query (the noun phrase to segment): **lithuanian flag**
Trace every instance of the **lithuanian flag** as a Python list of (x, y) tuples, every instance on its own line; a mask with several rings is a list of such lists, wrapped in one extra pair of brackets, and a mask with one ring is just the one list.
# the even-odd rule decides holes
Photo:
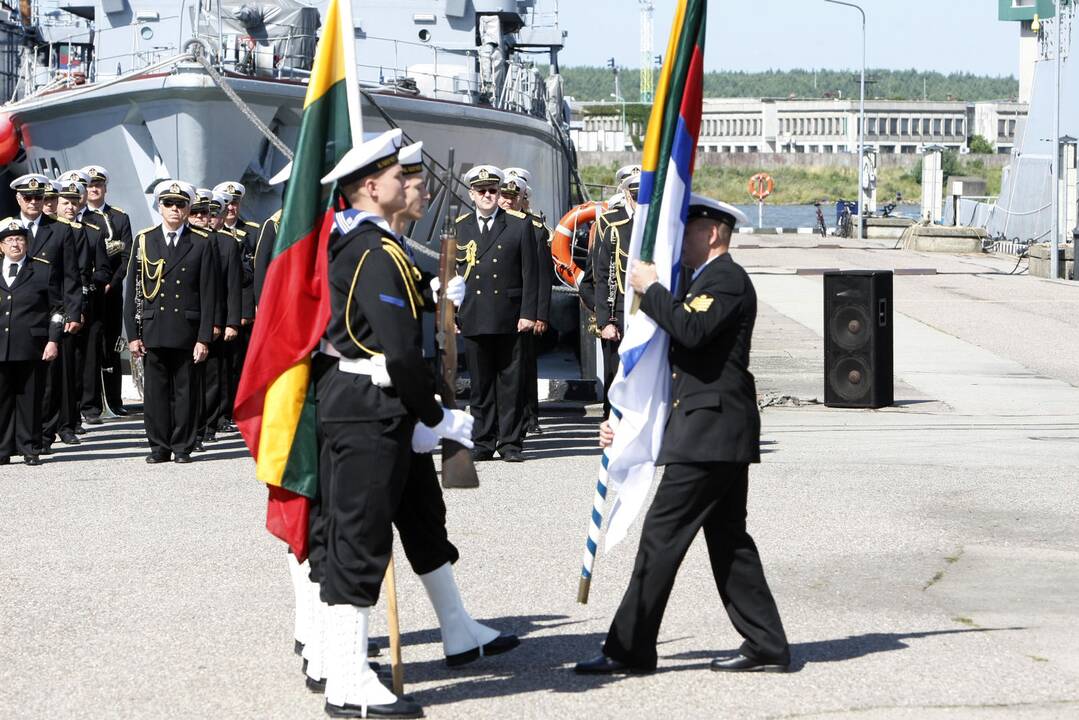
[(333, 225), (333, 193), (319, 182), (354, 144), (362, 140), (355, 58), (354, 33), (350, 0), (331, 0), (328, 6), (305, 99), (299, 135), (282, 214), (235, 403), (234, 418), (255, 461), (257, 478), (269, 486), (267, 530), (288, 543), (301, 562), (306, 557), (308, 508), (318, 489), (318, 458), (314, 407), (310, 392), (310, 354), (321, 338), (330, 319), (327, 240)]

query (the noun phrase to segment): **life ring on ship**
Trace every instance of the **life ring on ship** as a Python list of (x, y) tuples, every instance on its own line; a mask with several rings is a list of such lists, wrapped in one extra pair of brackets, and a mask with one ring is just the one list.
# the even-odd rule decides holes
[(607, 208), (607, 202), (586, 202), (571, 208), (559, 221), (551, 241), (551, 251), (556, 273), (561, 282), (570, 287), (579, 290), (579, 283), (584, 275), (584, 270), (577, 265), (574, 256), (574, 242), (579, 227), (591, 223), (588, 239), (590, 248), (594, 237), (596, 220)]
[(774, 190), (774, 181), (772, 177), (765, 173), (759, 173), (750, 178), (747, 187), (749, 194), (759, 201), (769, 196)]

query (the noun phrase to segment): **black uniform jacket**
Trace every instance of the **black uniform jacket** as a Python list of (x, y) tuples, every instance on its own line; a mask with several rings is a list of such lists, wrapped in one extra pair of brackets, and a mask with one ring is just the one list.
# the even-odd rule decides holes
[[(92, 211), (98, 216), (90, 221), (97, 225), (99, 219), (103, 225), (105, 240), (95, 249), (95, 263), (94, 282), (103, 287), (108, 284), (110, 293), (119, 292), (128, 266), (132, 242), (132, 234), (129, 217), (120, 210), (105, 204), (100, 211)], [(84, 220), (93, 216), (84, 214)]]
[(82, 304), (81, 311), (85, 320), (89, 321), (91, 314), (91, 289), (94, 266), (94, 244), (98, 237), (98, 230), (88, 225), (75, 221), (69, 221), (62, 217), (57, 217), (58, 221), (66, 225), (71, 229), (82, 297)]
[(331, 302), (331, 317), (327, 330), (327, 339), (344, 358), (357, 359), (383, 354), (393, 387), (381, 388), (374, 385), (369, 376), (334, 370), (319, 384), (319, 418), (324, 421), (368, 421), (410, 415), (431, 426), (442, 420), (443, 410), (435, 399), (435, 379), (422, 354), (422, 314), (426, 301), (418, 286), (421, 274), (411, 262), (398, 239), (372, 222), (364, 222), (342, 237), (335, 233), (329, 240), (329, 267)]
[[(624, 311), (625, 277), (629, 247), (633, 230), (632, 219), (624, 206), (620, 206), (601, 215), (597, 221), (599, 225), (594, 256), (595, 305), (597, 327), (601, 330), (608, 324), (614, 323), (621, 331), (624, 327)], [(615, 261), (612, 267), (612, 257)]]
[(241, 249), (232, 236), (224, 233), (207, 231), (210, 241), (217, 250), (216, 264), (218, 273), (217, 302), (213, 324), (223, 328), (229, 326), (239, 329), (241, 322), (242, 283)]
[(669, 334), (672, 387), (672, 403), (657, 464), (708, 462), (750, 463), (759, 462), (760, 419), (753, 375), (749, 372), (750, 346), (756, 315), (756, 295), (748, 275), (727, 253), (709, 262), (697, 278), (691, 282), (683, 300), (677, 300), (659, 282), (650, 286), (642, 298), (641, 309)]
[(256, 296), (254, 286), (254, 260), (259, 229), (259, 225), (238, 216), (236, 224), (232, 228), (222, 227), (219, 232), (230, 234), (240, 246), (243, 270), (242, 275), (241, 318), (252, 320), (255, 316)]
[(516, 211), (498, 210), (491, 222), (486, 241), (481, 241), (479, 227), (474, 213), (467, 213), (457, 218), (457, 270), (466, 280), (466, 296), (456, 316), (462, 333), (467, 336), (516, 333), (518, 319), (536, 320), (537, 282), (537, 260), (536, 241), (533, 226), (524, 214)]
[(549, 320), (554, 270), (550, 244), (551, 231), (545, 224), (542, 216), (530, 212), (529, 217), (533, 226), (537, 249), (537, 260), (536, 273), (537, 281), (536, 320), (547, 322)]
[(46, 341), (59, 341), (62, 333), (62, 324), (50, 322), (53, 309), (50, 298), (50, 289), (52, 269), (49, 263), (33, 259), (28, 256), (10, 288), (0, 280), (0, 324), (3, 328), (0, 332), (0, 361), (7, 362), (40, 360)]
[[(140, 338), (148, 348), (192, 349), (196, 342), (211, 343), (216, 303), (216, 250), (204, 231), (185, 226), (180, 231), (177, 248), (167, 250), (162, 225), (157, 225), (136, 234), (128, 268), (124, 291), (124, 320), (128, 339)], [(135, 304), (136, 288), (142, 295), (142, 331), (140, 337), (135, 319)]]
[(259, 232), (255, 247), (254, 264), (254, 293), (256, 308), (260, 298), (269, 263), (272, 258), (276, 237), (280, 225), (281, 211), (280, 209), (264, 222)]
[(27, 256), (44, 260), (52, 265), (51, 284), (51, 302), (54, 310), (58, 310), (69, 319), (78, 320), (82, 311), (82, 285), (79, 272), (75, 238), (70, 226), (44, 214), (40, 220), (37, 232), (30, 240)]

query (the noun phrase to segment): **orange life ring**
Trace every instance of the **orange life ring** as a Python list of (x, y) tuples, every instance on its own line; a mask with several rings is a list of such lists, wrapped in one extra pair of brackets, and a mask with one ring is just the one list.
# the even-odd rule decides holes
[(583, 224), (594, 223), (588, 238), (591, 245), (595, 228), (594, 222), (608, 207), (606, 202), (586, 202), (572, 208), (559, 221), (551, 240), (551, 252), (556, 274), (563, 283), (578, 290), (585, 271), (576, 264), (573, 255), (573, 244), (577, 229)]
[(762, 200), (771, 194), (774, 189), (774, 181), (772, 177), (765, 173), (759, 173), (750, 178), (747, 188), (750, 195), (758, 200)]

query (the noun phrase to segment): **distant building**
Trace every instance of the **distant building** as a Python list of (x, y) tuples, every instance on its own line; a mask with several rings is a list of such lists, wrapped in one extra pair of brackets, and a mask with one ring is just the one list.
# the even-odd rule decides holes
[[(847, 153), (857, 151), (859, 131), (859, 105), (856, 100), (723, 98), (704, 100), (701, 130), (698, 145), (699, 151), (714, 153)], [(1025, 103), (994, 101), (980, 102), (867, 100), (865, 105), (866, 123), (865, 144), (883, 154), (913, 154), (921, 152), (925, 145), (935, 145), (966, 152), (969, 138), (975, 134), (983, 135), (998, 153), (1010, 153), (1029, 109)], [(574, 107), (574, 121), (571, 132), (578, 150), (584, 151), (633, 149), (631, 144), (644, 132), (638, 123), (630, 123), (628, 135), (622, 129), (621, 114), (587, 115), (585, 110), (594, 105), (602, 105), (609, 114), (617, 105), (583, 103)]]

